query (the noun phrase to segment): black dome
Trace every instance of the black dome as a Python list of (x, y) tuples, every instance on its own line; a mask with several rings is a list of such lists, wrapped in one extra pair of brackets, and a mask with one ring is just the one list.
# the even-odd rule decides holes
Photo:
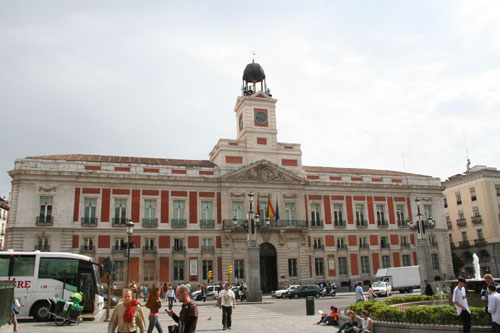
[(244, 71), (243, 76), (243, 80), (247, 82), (260, 82), (264, 80), (266, 78), (265, 75), (263, 68), (257, 63), (252, 62), (247, 65)]

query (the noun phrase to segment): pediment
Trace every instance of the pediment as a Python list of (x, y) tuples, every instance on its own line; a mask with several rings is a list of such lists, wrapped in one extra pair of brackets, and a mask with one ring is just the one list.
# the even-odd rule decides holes
[(221, 177), (222, 180), (237, 181), (244, 181), (282, 183), (298, 183), (303, 184), (307, 182), (303, 177), (301, 177), (290, 171), (278, 166), (270, 161), (265, 160), (261, 160), (242, 168), (231, 172)]

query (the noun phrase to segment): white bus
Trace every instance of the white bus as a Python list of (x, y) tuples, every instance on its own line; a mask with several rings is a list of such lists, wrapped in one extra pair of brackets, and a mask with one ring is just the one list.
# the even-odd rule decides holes
[(9, 250), (0, 253), (0, 280), (15, 280), (15, 298), (19, 299), (21, 305), (20, 316), (31, 316), (38, 321), (49, 320), (49, 298), (62, 299), (68, 299), (73, 293), (83, 291), (83, 315), (96, 315), (104, 308), (103, 288), (100, 283), (99, 274), (99, 264), (89, 257), (77, 254), (58, 252), (18, 252)]

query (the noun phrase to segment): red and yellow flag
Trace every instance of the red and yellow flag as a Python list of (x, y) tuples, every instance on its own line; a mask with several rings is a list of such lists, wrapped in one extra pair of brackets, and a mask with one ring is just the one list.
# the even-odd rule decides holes
[(274, 219), (276, 215), (275, 211), (272, 206), (270, 199), (271, 198), (268, 198), (268, 202), (267, 217), (270, 219)]

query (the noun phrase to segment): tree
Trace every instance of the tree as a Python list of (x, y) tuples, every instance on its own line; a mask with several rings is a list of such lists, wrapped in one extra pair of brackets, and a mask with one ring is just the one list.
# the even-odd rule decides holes
[(461, 271), (461, 269), (464, 265), (464, 263), (461, 258), (456, 255), (457, 254), (452, 254), (452, 260), (453, 268), (455, 276), (459, 276)]

